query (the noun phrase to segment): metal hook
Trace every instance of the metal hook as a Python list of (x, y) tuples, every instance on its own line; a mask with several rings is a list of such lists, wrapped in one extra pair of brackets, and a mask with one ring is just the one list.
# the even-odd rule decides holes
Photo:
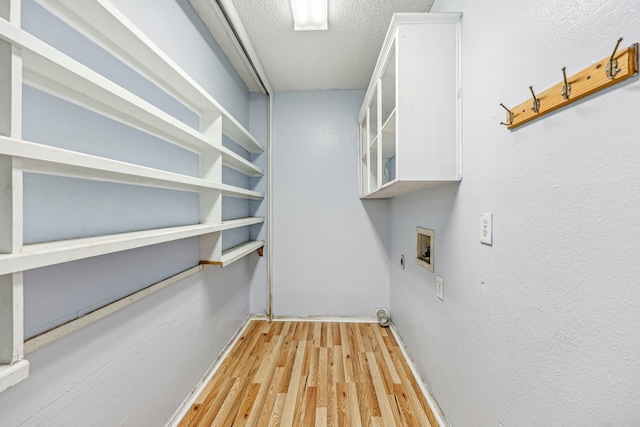
[(617, 41), (616, 45), (608, 63), (606, 67), (606, 74), (609, 79), (614, 79), (617, 73), (621, 71), (622, 70), (617, 67), (617, 61), (614, 57), (618, 48), (620, 44), (623, 39), (621, 36)]
[(503, 107), (508, 113), (509, 114), (508, 119), (508, 123), (501, 122), (500, 124), (507, 126), (511, 125), (513, 123), (514, 117), (514, 113), (509, 110), (503, 103), (498, 104)]
[(564, 84), (562, 88), (562, 96), (565, 100), (569, 99), (569, 96), (571, 92), (571, 85), (568, 83), (566, 75), (566, 67), (563, 67), (562, 70), (563, 74)]
[(532, 88), (532, 86), (529, 86), (529, 88), (532, 94), (533, 98), (533, 104), (531, 110), (535, 112), (535, 113), (539, 113), (540, 107), (540, 101), (536, 96)]

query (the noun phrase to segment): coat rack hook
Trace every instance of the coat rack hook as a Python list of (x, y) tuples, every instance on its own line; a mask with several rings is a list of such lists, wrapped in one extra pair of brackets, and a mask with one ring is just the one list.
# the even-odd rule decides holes
[(562, 70), (563, 74), (564, 84), (562, 88), (562, 96), (565, 100), (569, 99), (569, 96), (571, 92), (571, 85), (568, 83), (566, 75), (566, 67), (563, 67)]
[(539, 113), (540, 109), (540, 101), (536, 96), (532, 88), (532, 86), (529, 86), (529, 88), (532, 94), (533, 98), (533, 104), (531, 110), (535, 112), (535, 113)]
[(509, 110), (503, 103), (498, 104), (503, 107), (507, 112), (508, 114), (508, 118), (507, 123), (501, 122), (500, 124), (507, 126), (511, 125), (513, 123), (514, 117), (514, 113)]
[(607, 64), (606, 69), (606, 76), (610, 79), (614, 79), (616, 75), (622, 70), (617, 67), (617, 61), (614, 57), (618, 48), (620, 44), (623, 39), (621, 36), (617, 41), (612, 54)]

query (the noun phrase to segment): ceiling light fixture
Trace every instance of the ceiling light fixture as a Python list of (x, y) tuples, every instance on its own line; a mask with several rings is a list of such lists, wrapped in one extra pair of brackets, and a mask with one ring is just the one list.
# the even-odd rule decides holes
[(294, 31), (301, 31), (326, 30), (328, 29), (328, 5), (327, 7), (328, 0), (290, 0), (294, 23)]

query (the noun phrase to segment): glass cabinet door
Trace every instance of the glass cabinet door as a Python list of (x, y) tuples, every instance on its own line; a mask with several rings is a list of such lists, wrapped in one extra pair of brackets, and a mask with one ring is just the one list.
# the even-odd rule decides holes
[(382, 177), (381, 184), (383, 185), (396, 179), (396, 73), (396, 46), (394, 42), (390, 50), (383, 69), (380, 80), (381, 110), (381, 161)]
[(379, 112), (378, 103), (379, 105), (378, 94), (380, 92), (376, 89), (373, 93), (368, 110), (368, 124), (369, 136), (368, 159), (368, 168), (369, 172), (368, 183), (368, 188), (369, 192), (374, 191), (380, 186), (379, 167), (380, 160), (379, 157), (379, 147), (381, 139), (379, 133)]

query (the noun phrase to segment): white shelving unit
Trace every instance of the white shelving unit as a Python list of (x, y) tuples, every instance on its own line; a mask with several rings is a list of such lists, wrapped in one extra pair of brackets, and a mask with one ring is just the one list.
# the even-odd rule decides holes
[(461, 13), (424, 14), (394, 14), (388, 31), (358, 118), (360, 198), (368, 199), (393, 197), (446, 182), (459, 181), (462, 176), (461, 165), (460, 110), (460, 27)]
[(218, 114), (223, 118), (222, 129), (224, 133), (250, 153), (260, 153), (265, 151), (252, 135), (197, 83), (138, 29), (116, 8), (107, 0), (37, 0), (41, 4), (95, 42), (100, 45), (186, 105), (196, 111)]
[[(262, 223), (265, 218), (253, 217), (222, 221), (222, 196), (262, 200), (262, 193), (222, 183), (222, 166), (228, 166), (250, 177), (261, 177), (264, 171), (221, 144), (223, 133), (249, 153), (262, 153), (264, 149), (249, 132), (197, 83), (107, 0), (38, 0), (48, 9), (198, 114), (200, 118), (200, 129), (196, 130), (33, 36), (20, 28), (20, 0), (10, 0), (10, 15), (0, 17), (0, 64), (11, 71), (9, 79), (0, 80), (0, 92), (10, 99), (0, 99), (0, 147), (0, 226), (0, 392), (28, 376), (29, 363), (24, 359), (22, 271), (196, 236), (200, 237), (200, 257), (203, 263), (214, 263), (224, 267), (263, 247), (265, 241), (250, 241), (222, 252), (222, 231)], [(34, 244), (23, 245), (23, 176), (25, 172), (197, 192), (200, 198), (200, 222), (196, 224)], [(22, 139), (22, 84), (34, 87), (198, 154), (200, 161), (200, 177), (194, 177), (29, 142)]]

